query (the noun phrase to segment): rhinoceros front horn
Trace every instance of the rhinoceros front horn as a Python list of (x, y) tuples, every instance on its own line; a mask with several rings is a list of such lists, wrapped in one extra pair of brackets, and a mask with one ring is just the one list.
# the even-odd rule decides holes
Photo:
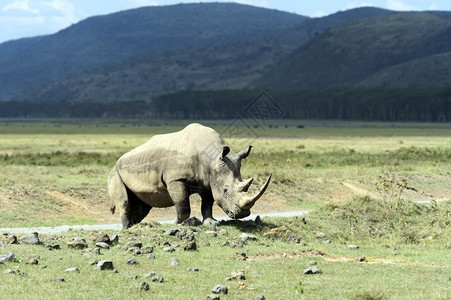
[(272, 174), (270, 174), (267, 179), (263, 186), (253, 195), (246, 195), (240, 200), (239, 205), (242, 210), (247, 210), (251, 208), (259, 198), (263, 195), (267, 188), (270, 182)]

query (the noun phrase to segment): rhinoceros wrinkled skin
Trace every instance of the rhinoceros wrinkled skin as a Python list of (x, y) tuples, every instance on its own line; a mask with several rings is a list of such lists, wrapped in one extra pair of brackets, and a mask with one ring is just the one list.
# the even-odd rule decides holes
[(202, 200), (201, 207), (203, 222), (215, 222), (212, 213), (212, 206), (215, 201), (230, 218), (238, 219), (250, 215), (250, 209), (266, 190), (271, 178), (271, 174), (258, 192), (251, 194), (247, 192), (254, 178), (243, 181), (240, 174), (241, 160), (247, 157), (251, 150), (252, 146), (236, 154), (232, 152), (217, 132), (208, 127), (194, 123), (175, 133), (156, 135), (145, 143), (120, 157), (110, 174), (108, 180), (108, 192), (120, 214), (124, 230), (138, 223), (145, 218), (152, 207), (165, 207), (176, 206), (176, 223), (180, 223), (189, 218), (191, 210), (189, 200), (191, 194), (199, 194)]

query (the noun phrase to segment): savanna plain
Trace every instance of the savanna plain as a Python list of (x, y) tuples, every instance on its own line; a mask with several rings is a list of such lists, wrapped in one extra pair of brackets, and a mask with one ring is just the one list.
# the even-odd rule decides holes
[[(312, 210), (302, 217), (280, 218), (263, 217), (259, 220), (237, 221), (221, 221), (215, 232), (210, 227), (161, 224), (154, 221), (175, 218), (173, 209), (153, 209), (143, 223), (123, 231), (95, 231), (71, 230), (56, 234), (39, 234), (40, 244), (14, 243), (13, 234), (0, 234), (0, 256), (14, 252), (14, 259), (0, 264), (0, 299), (202, 299), (211, 294), (214, 285), (221, 284), (228, 286), (228, 294), (220, 295), (221, 299), (291, 299), (451, 299), (451, 124), (290, 121), (278, 120), (239, 127), (232, 121), (201, 121), (222, 134), (235, 153), (252, 144), (252, 154), (242, 163), (242, 178), (254, 177), (258, 187), (271, 172), (273, 179), (266, 193), (253, 208), (253, 213), (299, 210)], [(143, 143), (153, 135), (181, 130), (189, 121), (137, 120), (2, 120), (0, 124), (0, 228), (119, 223), (119, 215), (110, 213), (111, 204), (105, 187), (108, 173), (122, 154)], [(119, 236), (118, 243), (96, 252), (95, 238), (102, 234)], [(180, 236), (168, 234), (177, 230), (194, 235), (197, 248), (191, 250)], [(99, 270), (94, 268), (98, 260), (113, 260), (114, 270)], [(84, 238), (88, 249), (70, 249), (68, 242)], [(200, 217), (200, 199), (194, 195), (192, 201), (192, 216)], [(123, 250), (128, 242), (139, 242), (146, 251)], [(164, 278), (163, 283), (145, 277), (150, 271)], [(308, 267), (319, 268), (323, 273), (303, 274)], [(237, 271), (244, 271), (246, 276), (225, 280)], [(142, 281), (148, 282), (149, 290), (138, 289)], [(242, 242), (242, 232), (255, 237)], [(214, 216), (225, 215), (216, 206)], [(169, 263), (176, 256), (179, 264)], [(64, 272), (77, 267), (78, 271)], [(192, 273), (188, 268), (199, 269)], [(130, 257), (137, 262), (130, 264)]]

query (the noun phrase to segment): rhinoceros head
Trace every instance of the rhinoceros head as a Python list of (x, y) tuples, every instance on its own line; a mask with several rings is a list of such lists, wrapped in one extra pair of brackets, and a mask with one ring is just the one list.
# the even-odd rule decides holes
[(241, 160), (247, 157), (250, 153), (252, 146), (236, 154), (230, 151), (229, 146), (223, 146), (222, 153), (212, 162), (211, 171), (210, 184), (215, 201), (230, 218), (237, 219), (246, 217), (250, 215), (250, 210), (257, 200), (263, 195), (267, 188), (271, 178), (271, 173), (266, 181), (256, 193), (249, 193), (248, 190), (253, 181), (253, 177), (243, 181), (240, 174), (241, 164)]

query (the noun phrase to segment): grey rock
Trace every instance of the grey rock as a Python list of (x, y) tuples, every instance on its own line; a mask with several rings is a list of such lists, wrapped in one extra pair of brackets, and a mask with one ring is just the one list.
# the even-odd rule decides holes
[(351, 249), (355, 250), (359, 249), (359, 246), (357, 245), (348, 245), (348, 248)]
[(171, 246), (163, 248), (163, 251), (166, 252), (171, 252), (171, 253), (175, 251), (176, 247), (174, 246)]
[(103, 260), (98, 262), (96, 268), (100, 270), (112, 270), (114, 269), (113, 262), (110, 260)]
[(366, 262), (367, 261), (365, 256), (359, 256), (354, 258), (356, 259), (355, 260), (359, 262)]
[(7, 253), (9, 254), (0, 255), (0, 262), (10, 262), (14, 260), (15, 254), (12, 252)]
[(74, 239), (68, 242), (67, 244), (68, 248), (77, 249), (84, 249), (88, 248), (88, 244), (86, 242), (83, 238), (74, 238)]
[(240, 280), (244, 280), (246, 279), (244, 270), (239, 270), (241, 271), (233, 272), (231, 274), (233, 279)]
[(40, 243), (39, 236), (38, 238), (38, 233), (32, 233), (34, 234), (29, 234), (21, 237), (20, 240), (22, 242), (28, 244), (35, 245)]
[(35, 257), (31, 257), (27, 260), (26, 264), (34, 265), (38, 265), (39, 263), (38, 259)]
[(212, 237), (216, 237), (218, 235), (216, 231), (205, 231), (205, 235)]
[(202, 225), (202, 222), (196, 217), (191, 217), (187, 219), (182, 222), (182, 225), (188, 226), (192, 226), (193, 227)]
[(186, 251), (192, 251), (197, 250), (197, 245), (195, 241), (189, 241), (185, 244), (184, 249)]
[(79, 273), (80, 271), (78, 267), (72, 267), (74, 268), (69, 268), (64, 271), (65, 272), (70, 272), (68, 273), (75, 272)]
[(186, 270), (189, 272), (199, 272), (199, 269), (197, 268), (191, 268), (191, 267)]
[(220, 296), (216, 294), (209, 294), (211, 295), (207, 295), (206, 299), (210, 299), (219, 300), (220, 298)]
[(218, 234), (221, 235), (228, 235), (228, 231), (226, 229), (222, 229), (218, 231)]
[(100, 233), (94, 240), (95, 243), (107, 243), (109, 246), (111, 243), (111, 241), (109, 236), (107, 235), (109, 234), (104, 233)]
[(125, 246), (124, 245), (123, 250), (128, 251), (130, 247), (131, 248), (139, 248), (139, 250), (142, 246), (142, 244), (143, 243), (134, 241), (131, 241), (127, 242)]
[(325, 233), (321, 232), (317, 232), (315, 236), (317, 239), (326, 239), (327, 237), (327, 235)]
[(134, 280), (135, 280), (139, 277), (136, 275), (131, 275), (133, 276), (129, 276), (128, 278)]
[(152, 282), (156, 282), (163, 283), (164, 279), (162, 276), (158, 275), (159, 276), (156, 276), (152, 278)]
[(152, 253), (151, 253), (147, 255), (147, 258), (150, 259), (156, 259), (155, 255)]
[(3, 272), (6, 274), (19, 274), (20, 272), (19, 270), (15, 269), (7, 269)]
[(259, 294), (256, 298), (256, 299), (261, 300), (265, 300), (266, 299), (264, 295), (263, 294)]
[(61, 249), (61, 248), (59, 244), (51, 243), (46, 243), (45, 246), (46, 249), (51, 250), (57, 250)]
[(330, 244), (333, 242), (329, 239), (328, 238), (327, 240), (323, 242), (326, 244)]
[(95, 249), (91, 250), (90, 254), (98, 255), (102, 254), (100, 252), (100, 248), (96, 248), (98, 247), (94, 248)]
[(171, 257), (170, 265), (174, 266), (178, 266), (179, 265), (179, 261), (177, 257), (173, 257), (172, 259)]
[(59, 282), (65, 282), (65, 279), (63, 278), (56, 278), (52, 281)]
[(153, 253), (154, 249), (154, 246), (144, 246), (140, 249), (142, 254), (148, 254)]
[(231, 245), (232, 248), (243, 248), (244, 246), (244, 245), (243, 241), (233, 241)]
[(303, 271), (303, 274), (322, 274), (322, 270), (315, 266), (312, 266), (308, 268)]
[(224, 285), (216, 285), (212, 290), (213, 293), (218, 294), (228, 294), (228, 287)]
[(249, 234), (243, 232), (240, 236), (240, 237), (243, 242), (245, 241), (249, 241), (249, 240), (253, 241), (257, 240), (257, 237), (253, 235), (249, 235)]
[(118, 235), (114, 235), (113, 238), (110, 239), (110, 244), (111, 246), (116, 245), (119, 243), (119, 237)]
[(138, 289), (141, 290), (147, 291), (151, 288), (150, 287), (148, 283), (143, 281), (144, 282), (140, 282), (139, 286), (138, 284)]
[(301, 238), (295, 236), (291, 236), (288, 241), (291, 243), (294, 243), (299, 244), (301, 242)]
[(109, 249), (110, 245), (108, 243), (104, 242), (96, 242), (96, 247), (104, 249)]
[(138, 260), (137, 260), (133, 258), (128, 258), (130, 259), (127, 259), (126, 263), (130, 265), (135, 265), (139, 264)]
[(146, 273), (142, 276), (145, 278), (148, 278), (155, 275), (155, 272), (151, 271), (151, 272)]

